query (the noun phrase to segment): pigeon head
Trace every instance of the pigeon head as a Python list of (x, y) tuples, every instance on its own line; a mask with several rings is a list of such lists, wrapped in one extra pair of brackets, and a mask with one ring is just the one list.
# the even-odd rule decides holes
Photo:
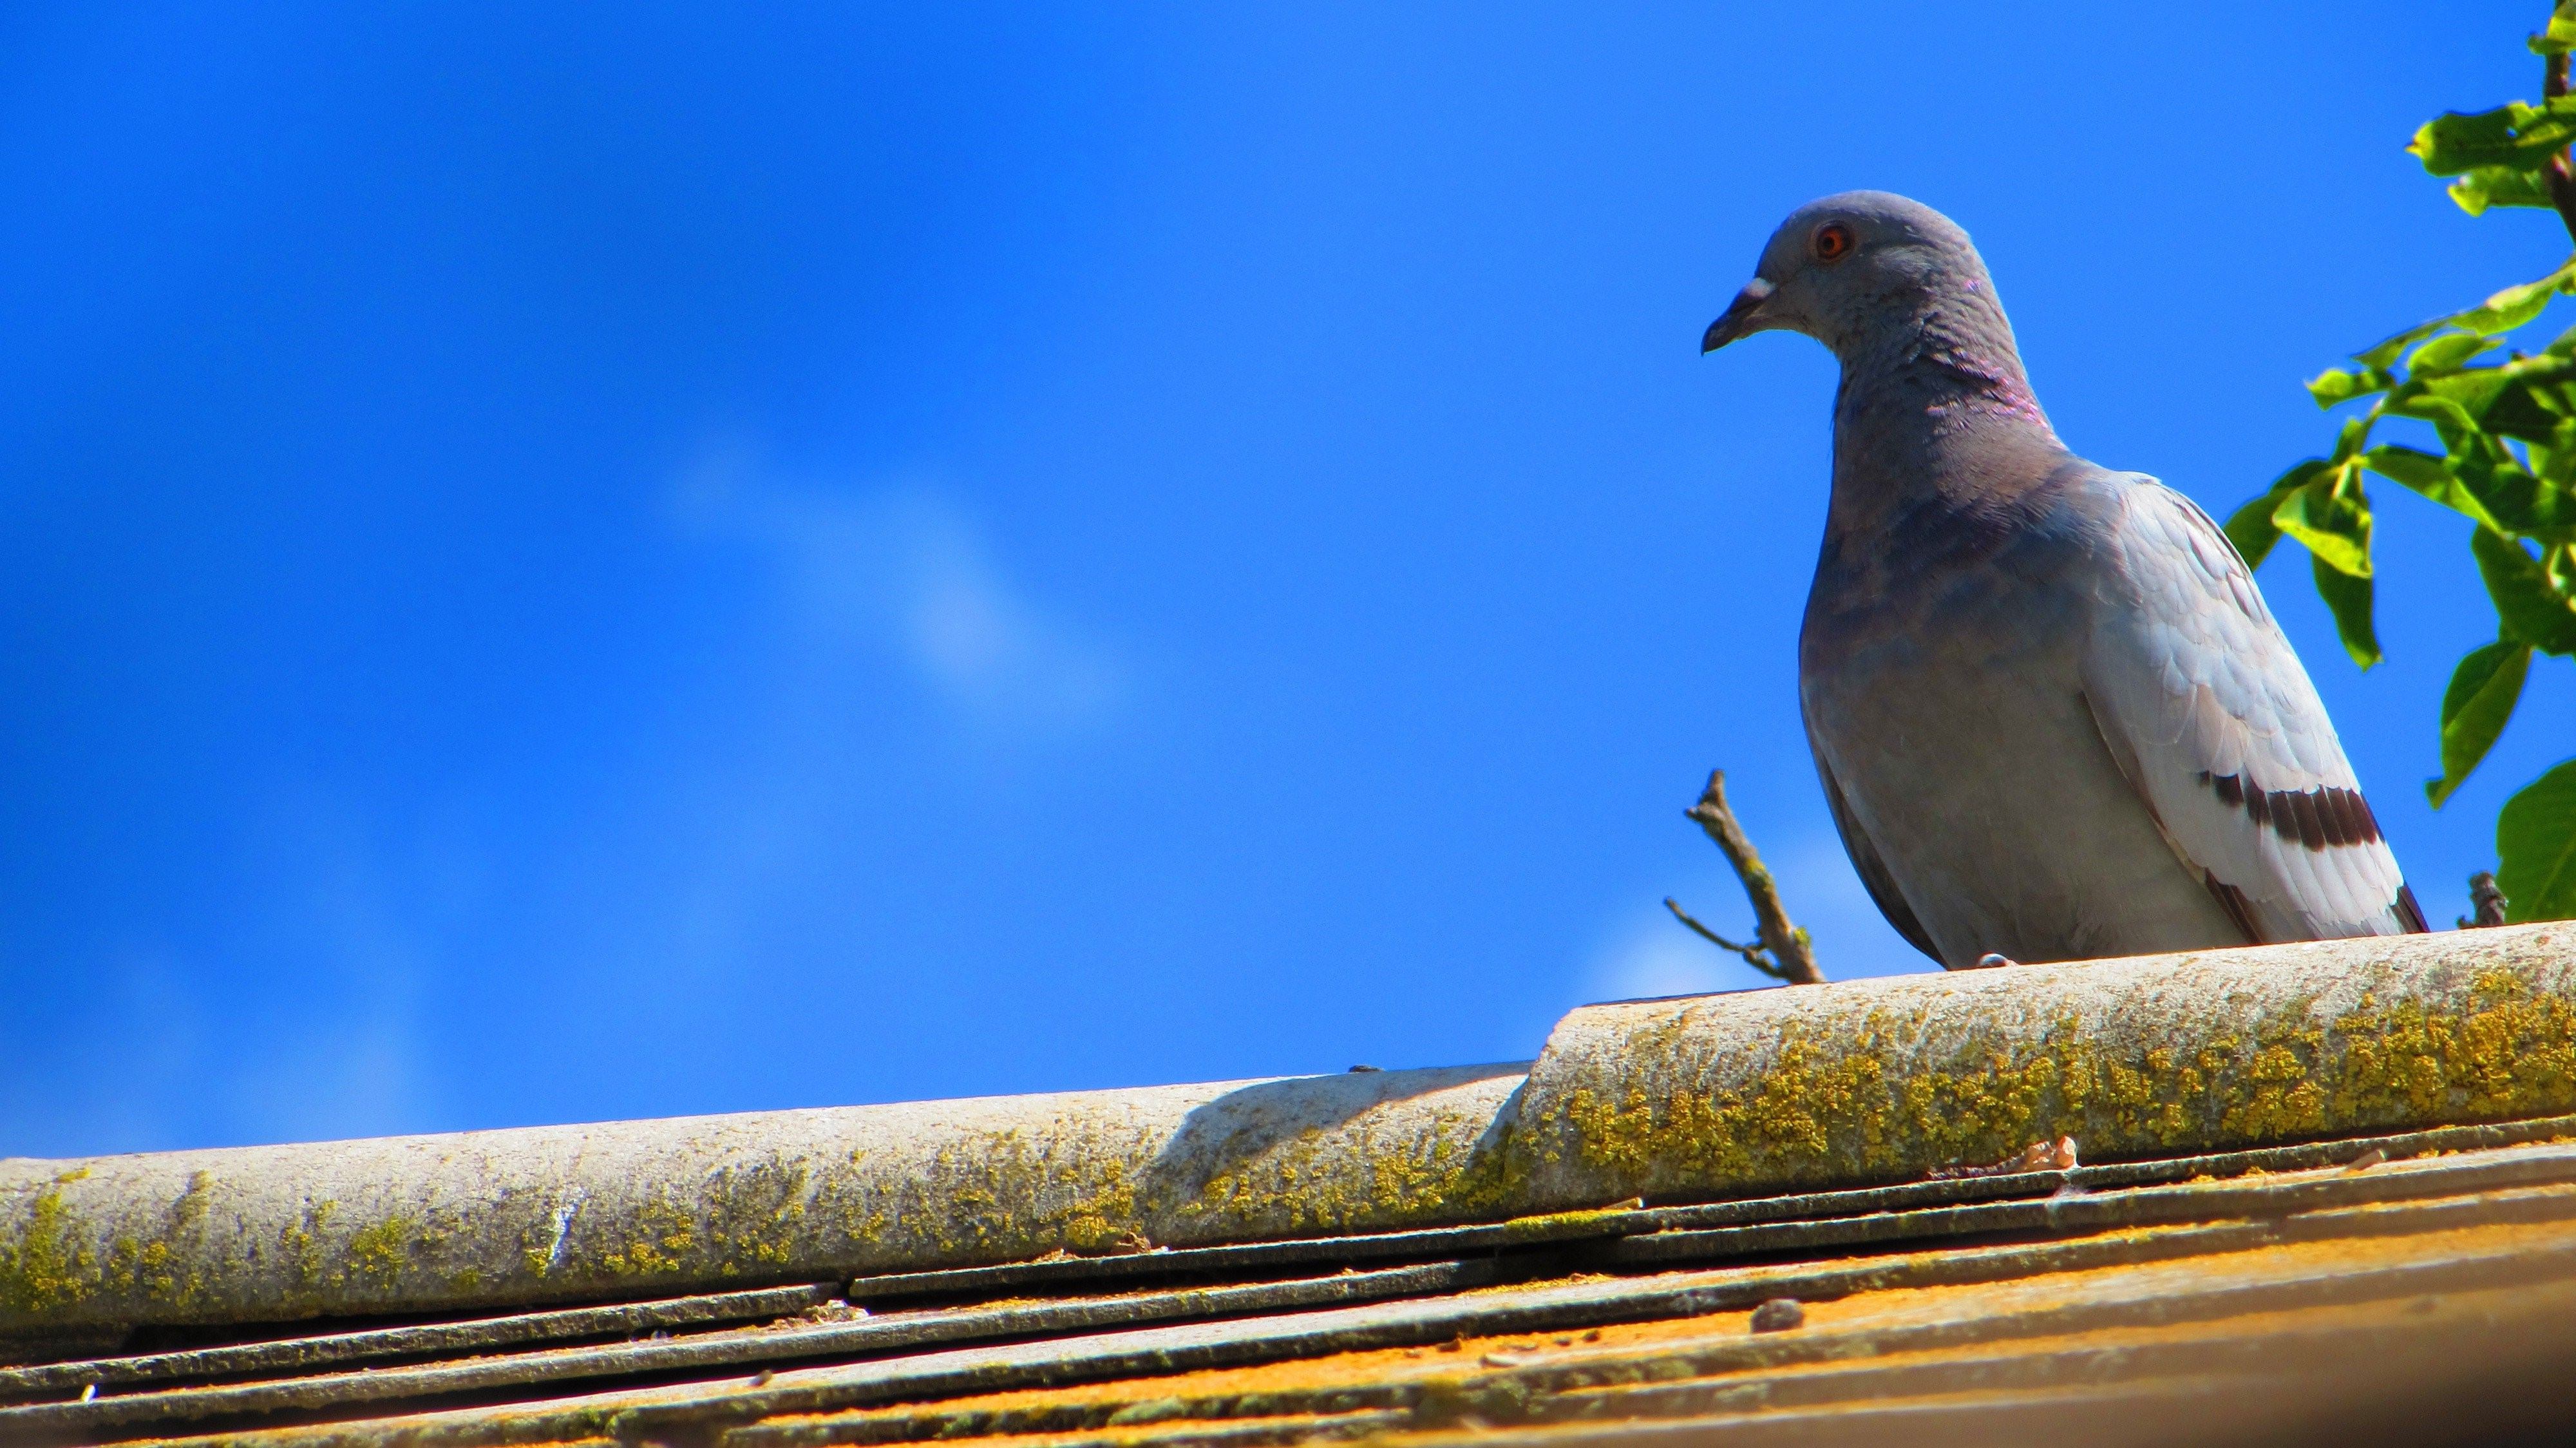
[(1999, 330), (2007, 353), (2011, 339), (1980, 258), (1965, 232), (1945, 216), (1910, 199), (1884, 192), (1855, 190), (1803, 205), (1783, 221), (1764, 248), (1755, 276), (1703, 335), (1703, 353), (1762, 330), (1790, 330), (1814, 337), (1848, 362), (1884, 343), (1907, 341), (1929, 329)]

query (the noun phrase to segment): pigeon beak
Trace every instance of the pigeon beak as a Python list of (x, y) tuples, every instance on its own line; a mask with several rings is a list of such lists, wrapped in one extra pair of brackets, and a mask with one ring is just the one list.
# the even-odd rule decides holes
[(1766, 328), (1768, 321), (1761, 316), (1761, 308), (1774, 292), (1773, 284), (1757, 277), (1746, 285), (1725, 310), (1706, 330), (1702, 339), (1702, 354), (1712, 352), (1746, 335)]

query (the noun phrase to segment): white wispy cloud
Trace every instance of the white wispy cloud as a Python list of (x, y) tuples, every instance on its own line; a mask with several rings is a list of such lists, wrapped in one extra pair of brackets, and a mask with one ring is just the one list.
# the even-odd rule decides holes
[[(240, 964), (144, 937), (109, 946), (88, 966), (79, 998), (66, 1002), (54, 1028), (84, 1033), (92, 1054), (83, 1069), (0, 1082), (0, 1153), (69, 1154), (262, 1141), (317, 1140), (424, 1128), (438, 1116), (424, 1066), (432, 1054), (420, 1007), (437, 956), (395, 871), (350, 804), (309, 787), (284, 787), (253, 813), (248, 909), (266, 918), (256, 996), (246, 995)], [(44, 1051), (48, 1043), (24, 1040), (15, 1046), (24, 1057)]]
[(978, 723), (1040, 726), (1088, 723), (1115, 711), (1124, 694), (1124, 673), (1112, 650), (1011, 582), (970, 513), (948, 493), (913, 483), (850, 491), (766, 477), (735, 459), (719, 458), (692, 470), (675, 493), (675, 515), (689, 531), (751, 543), (776, 562), (790, 604), (806, 625), (832, 641), (887, 649), (946, 704)]
[(268, 823), (281, 918), (294, 951), (294, 1029), (275, 1033), (265, 1050), (238, 1053), (222, 1077), (225, 1110), (254, 1134), (280, 1140), (325, 1139), (418, 1127), (436, 1115), (424, 1077), (425, 1057), (431, 1054), (422, 1019), (422, 996), (439, 960), (418, 862), (410, 850), (390, 849), (355, 804), (306, 788), (287, 791)]
[(1592, 1001), (1643, 999), (1735, 989), (1762, 982), (1750, 969), (1684, 929), (1658, 904), (1651, 911), (1633, 910), (1587, 964), (1583, 979), (1585, 999)]

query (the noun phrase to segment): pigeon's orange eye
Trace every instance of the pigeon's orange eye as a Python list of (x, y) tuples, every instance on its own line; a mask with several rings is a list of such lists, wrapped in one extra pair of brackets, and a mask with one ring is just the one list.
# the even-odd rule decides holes
[(1839, 260), (1850, 252), (1855, 244), (1851, 230), (1840, 222), (1830, 222), (1818, 228), (1813, 237), (1812, 246), (1815, 257), (1820, 261), (1829, 263)]

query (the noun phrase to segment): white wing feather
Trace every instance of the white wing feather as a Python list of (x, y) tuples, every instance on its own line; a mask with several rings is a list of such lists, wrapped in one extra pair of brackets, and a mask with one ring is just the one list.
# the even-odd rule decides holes
[(2262, 941), (2395, 933), (2424, 928), (2312, 683), (2225, 534), (2194, 503), (2150, 479), (2117, 491), (2124, 514), (2113, 528), (2113, 586), (2134, 592), (2102, 599), (2083, 664), (2087, 695), (2105, 739), (2180, 857)]

